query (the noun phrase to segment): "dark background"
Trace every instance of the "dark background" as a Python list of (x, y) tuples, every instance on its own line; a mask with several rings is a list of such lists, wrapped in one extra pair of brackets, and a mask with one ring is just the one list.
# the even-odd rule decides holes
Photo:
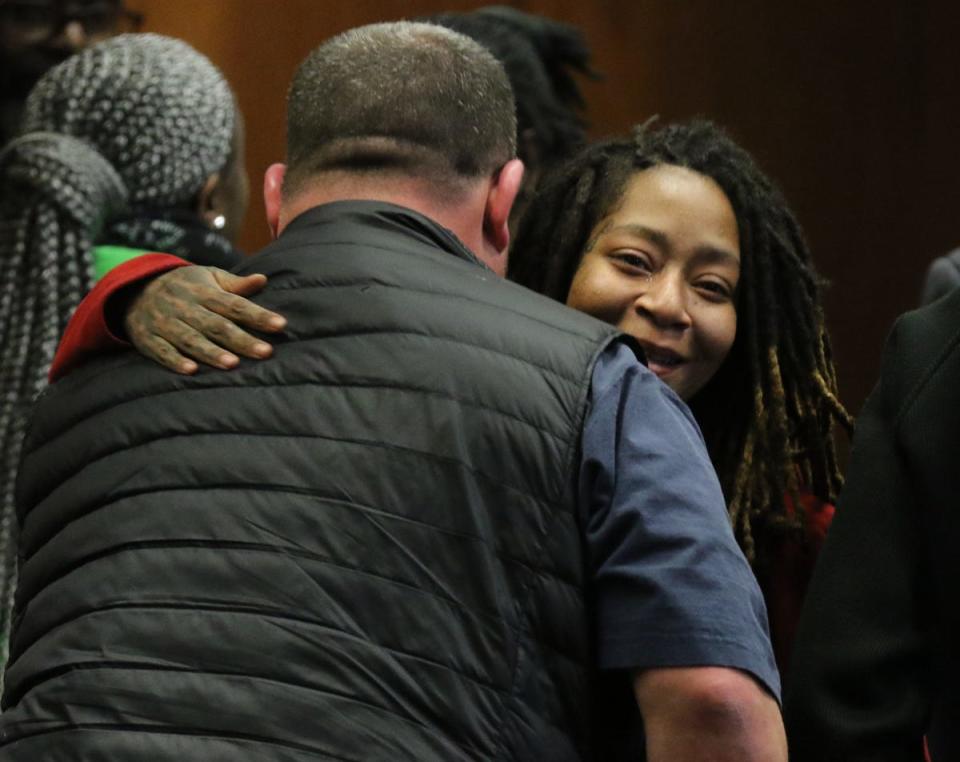
[[(905, 0), (878, 2), (743, 0), (541, 0), (508, 4), (578, 25), (585, 33), (604, 81), (584, 83), (594, 137), (623, 131), (655, 114), (666, 120), (703, 114), (725, 125), (779, 183), (804, 227), (819, 268), (830, 282), (825, 305), (835, 347), (842, 398), (852, 413), (858, 411), (876, 376), (884, 337), (897, 314), (917, 305), (924, 270), (931, 259), (960, 243), (956, 178), (960, 168), (960, 3)], [(182, 37), (211, 58), (230, 79), (247, 120), (247, 157), (253, 193), (241, 245), (251, 253), (268, 241), (260, 191), (263, 170), (283, 157), (284, 91), (299, 61), (323, 39), (352, 26), (446, 10), (469, 10), (483, 3), (424, 0), (401, 2), (394, 0), (129, 0), (129, 5), (146, 13), (146, 30)]]

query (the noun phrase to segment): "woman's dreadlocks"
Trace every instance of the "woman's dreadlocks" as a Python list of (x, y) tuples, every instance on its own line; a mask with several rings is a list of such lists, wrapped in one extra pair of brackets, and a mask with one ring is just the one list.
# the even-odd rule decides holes
[(801, 523), (788, 506), (785, 496), (801, 511), (796, 495), (801, 485), (825, 501), (834, 502), (842, 482), (833, 436), (835, 421), (850, 431), (853, 422), (838, 400), (836, 377), (821, 304), (821, 286), (800, 228), (781, 194), (756, 166), (750, 156), (715, 125), (702, 120), (659, 128), (637, 127), (631, 139), (608, 140), (594, 144), (543, 180), (512, 245), (509, 278), (564, 303), (592, 229), (616, 207), (632, 174), (662, 164), (687, 168), (712, 179), (724, 190), (735, 212), (741, 244), (742, 272), (738, 298), (738, 331), (729, 355), (711, 381), (689, 402), (704, 434), (712, 460), (720, 478), (737, 538), (750, 562), (764, 562), (764, 543), (756, 540), (764, 534), (795, 530)]

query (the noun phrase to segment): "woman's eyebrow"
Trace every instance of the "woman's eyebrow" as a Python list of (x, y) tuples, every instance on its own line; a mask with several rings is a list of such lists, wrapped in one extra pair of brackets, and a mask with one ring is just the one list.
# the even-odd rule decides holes
[[(597, 238), (601, 235), (620, 233), (626, 233), (649, 241), (665, 251), (671, 250), (672, 246), (669, 236), (661, 230), (637, 223), (629, 223), (601, 228), (597, 233)], [(708, 245), (697, 247), (694, 253), (694, 260), (698, 263), (725, 265), (739, 269), (741, 265), (739, 257), (729, 250)]]
[(714, 264), (732, 267), (738, 270), (742, 267), (740, 258), (728, 250), (710, 246), (703, 246), (697, 248), (694, 253), (693, 260), (700, 264)]
[(630, 223), (613, 226), (598, 232), (606, 234), (622, 232), (646, 239), (665, 250), (671, 248), (668, 236), (662, 231), (637, 223)]

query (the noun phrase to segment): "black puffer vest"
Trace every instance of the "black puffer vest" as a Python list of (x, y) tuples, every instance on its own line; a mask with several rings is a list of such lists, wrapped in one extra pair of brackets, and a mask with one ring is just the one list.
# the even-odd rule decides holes
[(573, 488), (592, 367), (614, 329), (494, 277), (448, 233), (417, 214), (378, 202), (343, 202), (316, 208), (294, 221), (281, 238), (242, 269), (271, 277), (261, 303), (288, 316), (289, 327), (270, 361), (244, 363), (239, 370), (177, 377), (130, 353), (86, 367), (50, 388), (37, 408), (21, 473), (22, 569), (2, 719), (4, 760), (418, 760), (575, 760), (589, 757), (589, 646), (580, 537)]

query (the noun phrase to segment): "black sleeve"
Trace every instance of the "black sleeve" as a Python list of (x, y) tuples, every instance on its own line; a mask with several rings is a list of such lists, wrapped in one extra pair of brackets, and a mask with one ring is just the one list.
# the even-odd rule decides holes
[(927, 651), (919, 616), (922, 592), (919, 576), (920, 543), (917, 512), (909, 472), (897, 442), (894, 410), (881, 381), (867, 402), (858, 422), (846, 486), (838, 502), (837, 513), (807, 594), (786, 687), (784, 711), (792, 760), (802, 762), (923, 760), (922, 738), (929, 707), (925, 683)]

